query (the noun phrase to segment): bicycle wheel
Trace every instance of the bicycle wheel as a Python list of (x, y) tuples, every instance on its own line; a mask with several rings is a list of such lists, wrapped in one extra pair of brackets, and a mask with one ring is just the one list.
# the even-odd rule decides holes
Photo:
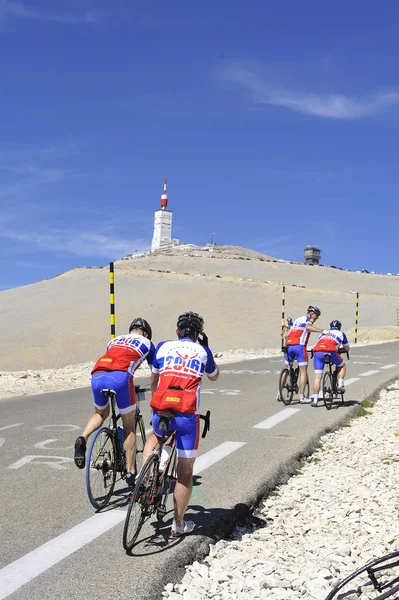
[(330, 372), (324, 373), (322, 382), (323, 396), (325, 406), (328, 410), (331, 408), (334, 397), (334, 391), (332, 377)]
[(91, 442), (88, 454), (86, 469), (86, 487), (88, 496), (91, 503), (95, 509), (100, 510), (108, 504), (115, 485), (117, 469), (116, 460), (116, 441), (114, 432), (107, 427), (101, 427), (95, 434)]
[(144, 448), (146, 441), (146, 436), (144, 424), (144, 421), (141, 414), (137, 417), (136, 424), (136, 448), (135, 463), (136, 473), (138, 473), (142, 466), (142, 461)]
[(162, 521), (167, 511), (167, 503), (168, 497), (176, 480), (176, 472), (177, 452), (175, 447), (173, 447), (172, 455), (166, 470), (163, 477), (162, 486), (159, 503), (157, 507), (157, 517), (158, 521)]
[(294, 391), (291, 380), (291, 376), (288, 368), (284, 368), (280, 373), (279, 384), (279, 389), (280, 399), (285, 405), (289, 405), (291, 402), (293, 397)]
[(155, 498), (157, 494), (158, 480), (159, 458), (159, 454), (151, 454), (147, 460), (139, 476), (132, 494), (128, 510), (126, 515), (123, 533), (123, 546), (125, 550), (131, 550), (135, 543), (145, 520), (151, 516), (155, 509)]

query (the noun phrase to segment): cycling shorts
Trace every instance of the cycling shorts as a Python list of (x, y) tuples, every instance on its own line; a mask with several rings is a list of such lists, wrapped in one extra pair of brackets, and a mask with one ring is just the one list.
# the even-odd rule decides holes
[(286, 359), (285, 361), (288, 366), (288, 361), (292, 361), (296, 359), (299, 366), (308, 366), (308, 359), (307, 348), (303, 345), (300, 344), (296, 345), (292, 345), (287, 347)]
[(331, 362), (339, 367), (343, 365), (345, 361), (339, 353), (335, 352), (328, 352), (330, 353), (322, 352), (314, 352), (314, 369), (315, 373), (322, 373), (324, 366), (324, 358), (325, 354), (330, 354), (330, 358)]
[[(192, 414), (174, 413), (174, 417), (169, 423), (170, 429), (168, 433), (170, 435), (174, 429), (176, 432), (176, 442), (177, 456), (181, 458), (196, 458), (198, 451), (200, 433), (200, 414)], [(152, 424), (154, 432), (157, 436), (161, 437), (163, 433), (158, 427), (159, 417), (155, 411), (152, 412)]]
[(110, 389), (116, 392), (116, 403), (120, 413), (125, 414), (135, 410), (136, 406), (136, 396), (133, 382), (133, 378), (131, 374), (125, 371), (104, 371), (102, 372), (97, 372), (92, 375), (91, 384), (94, 403), (96, 408), (103, 410), (108, 406), (109, 399), (101, 393), (101, 389)]

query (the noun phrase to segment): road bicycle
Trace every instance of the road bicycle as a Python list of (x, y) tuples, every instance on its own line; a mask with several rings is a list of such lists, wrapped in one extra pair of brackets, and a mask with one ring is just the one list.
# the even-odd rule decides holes
[[(280, 374), (279, 381), (279, 390), (277, 400), (283, 402), (283, 404), (288, 405), (293, 401), (294, 394), (298, 394), (299, 390), (298, 380), (299, 374), (299, 366), (293, 367), (297, 361), (295, 360), (288, 360), (288, 367), (283, 368)], [(304, 393), (305, 398), (309, 398), (309, 383), (307, 380)], [(287, 348), (283, 346), (282, 351), (287, 352)]]
[[(111, 408), (109, 424), (98, 429), (95, 433), (90, 444), (86, 466), (86, 488), (89, 499), (93, 507), (97, 510), (105, 508), (109, 502), (115, 487), (118, 474), (120, 480), (125, 480), (127, 475), (125, 451), (123, 447), (124, 437), (123, 428), (116, 425), (121, 417), (120, 413), (116, 414), (116, 391), (109, 389), (104, 389), (100, 391), (109, 399)], [(135, 467), (137, 473), (141, 466), (144, 447), (146, 440), (146, 436), (143, 418), (139, 408), (139, 395), (147, 390), (135, 385), (135, 390), (137, 399), (135, 421), (136, 444)]]
[[(177, 452), (175, 446), (175, 432), (169, 431), (169, 423), (174, 417), (173, 413), (160, 411), (156, 413), (159, 417), (158, 427), (162, 433), (159, 446), (147, 459), (136, 481), (135, 487), (132, 493), (125, 521), (123, 535), (123, 548), (128, 551), (132, 549), (146, 520), (156, 513), (158, 521), (162, 521), (167, 511), (167, 501), (176, 480)], [(205, 421), (202, 438), (205, 437), (210, 428), (210, 410), (204, 415), (200, 415), (201, 419)], [(168, 461), (162, 460), (165, 443), (172, 449)]]
[(337, 584), (324, 600), (353, 600), (357, 599), (368, 600), (384, 600), (391, 597), (394, 600), (399, 598), (399, 551), (395, 551), (384, 556), (372, 560), (354, 572)]
[[(322, 383), (323, 398), (325, 406), (327, 410), (331, 409), (332, 404), (334, 399), (340, 396), (342, 405), (344, 402), (344, 396), (345, 390), (338, 391), (338, 379), (339, 367), (331, 362), (331, 353), (324, 353), (324, 365), (328, 366), (328, 370), (324, 373)], [(349, 352), (342, 350), (338, 350), (339, 354), (346, 354), (349, 361)]]

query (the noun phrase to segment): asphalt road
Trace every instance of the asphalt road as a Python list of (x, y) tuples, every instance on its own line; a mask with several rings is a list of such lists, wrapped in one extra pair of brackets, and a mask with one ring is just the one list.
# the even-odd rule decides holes
[[(77, 470), (73, 462), (73, 443), (92, 412), (91, 392), (87, 388), (0, 401), (0, 450), (2, 457), (0, 472), (0, 542), (0, 598), (41, 600), (48, 599), (104, 599), (124, 597), (149, 600), (160, 598), (164, 584), (180, 579), (185, 565), (195, 558), (203, 557), (209, 545), (229, 531), (237, 518), (247, 515), (259, 497), (292, 474), (300, 456), (310, 452), (320, 435), (346, 419), (353, 406), (390, 380), (399, 377), (399, 342), (353, 349), (350, 358), (344, 407), (339, 402), (328, 412), (321, 401), (318, 408), (293, 402), (288, 408), (276, 401), (278, 374), (282, 366), (282, 358), (260, 359), (222, 366), (218, 382), (204, 381), (201, 398), (201, 411), (212, 410), (211, 431), (200, 444), (200, 457), (196, 463), (195, 484), (189, 512), (197, 527), (192, 535), (176, 540), (169, 539), (171, 512), (167, 516), (163, 527), (154, 522), (147, 523), (132, 554), (126, 554), (122, 547), (122, 536), (127, 490), (119, 489), (110, 510), (96, 515), (86, 496), (84, 471)], [(141, 409), (148, 429), (149, 425), (149, 402), (141, 402)], [(138, 377), (137, 382), (148, 383)]]

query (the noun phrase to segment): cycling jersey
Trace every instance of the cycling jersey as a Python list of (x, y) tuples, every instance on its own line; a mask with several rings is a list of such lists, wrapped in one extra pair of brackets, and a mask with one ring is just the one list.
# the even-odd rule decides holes
[(321, 334), (316, 344), (313, 349), (314, 352), (336, 352), (341, 345), (344, 346), (348, 344), (348, 340), (346, 334), (342, 332), (336, 328), (331, 328), (326, 336)]
[(309, 316), (300, 317), (294, 321), (291, 327), (286, 343), (287, 346), (302, 345), (306, 347), (308, 342), (309, 337), (311, 332), (306, 330), (306, 324), (312, 322)]
[[(218, 371), (211, 351), (208, 347), (204, 347), (188, 338), (183, 338), (179, 340), (161, 342), (157, 345), (153, 362), (152, 371), (159, 374), (159, 380), (157, 389), (150, 404), (156, 410), (167, 410), (185, 413), (199, 413), (200, 390), (203, 374), (207, 373), (211, 377), (216, 375)], [(165, 405), (160, 408), (161, 404)]]
[(133, 374), (143, 361), (146, 359), (151, 368), (155, 351), (153, 343), (147, 338), (138, 334), (127, 334), (117, 336), (108, 343), (106, 353), (100, 357), (94, 366), (91, 374), (103, 371), (124, 371)]

